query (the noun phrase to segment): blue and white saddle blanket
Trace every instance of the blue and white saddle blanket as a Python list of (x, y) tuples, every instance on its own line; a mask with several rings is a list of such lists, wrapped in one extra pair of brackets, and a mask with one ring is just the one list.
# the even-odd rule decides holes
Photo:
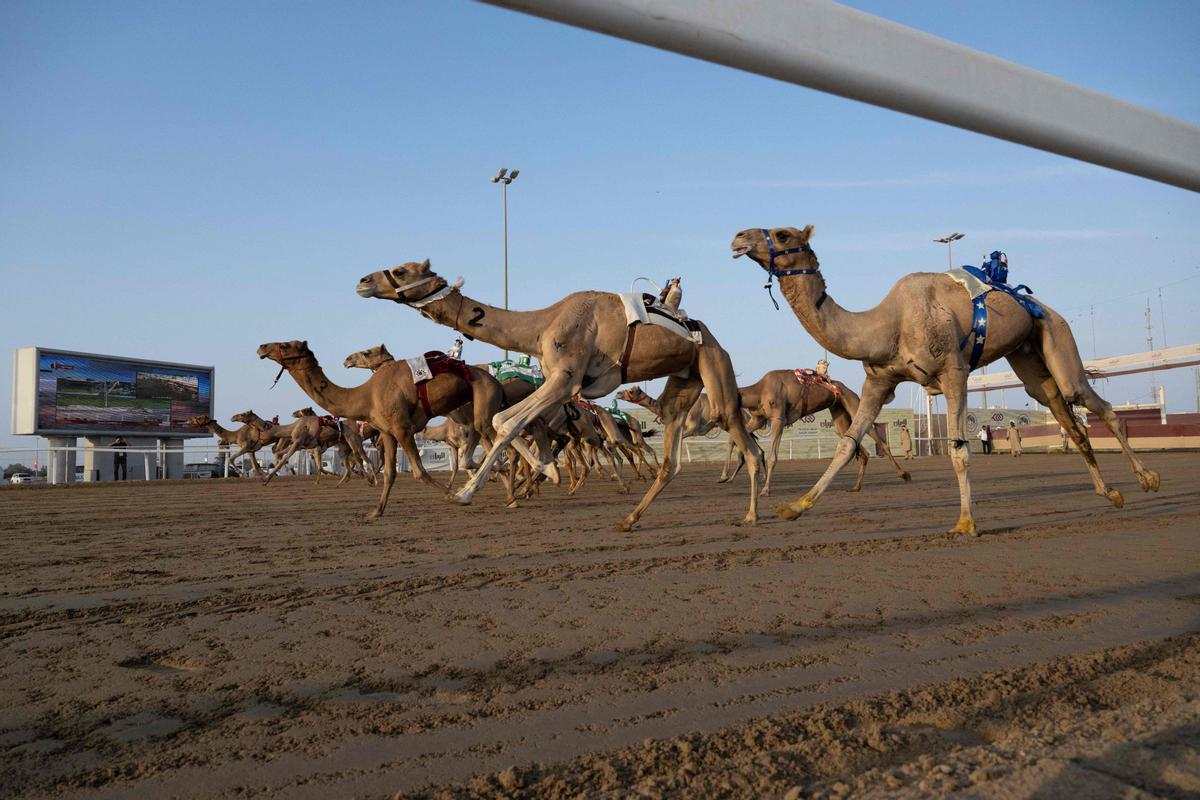
[(946, 274), (966, 289), (972, 301), (973, 309), (972, 326), (960, 343), (960, 350), (964, 348), (973, 340), (969, 363), (969, 370), (976, 369), (983, 353), (987, 334), (988, 313), (984, 297), (990, 292), (998, 291), (1008, 295), (1018, 302), (1035, 320), (1045, 317), (1045, 311), (1032, 297), (1032, 290), (1023, 284), (1013, 287), (1005, 283), (993, 281), (989, 275), (979, 268), (971, 265), (965, 265), (958, 269), (951, 269)]
[(628, 325), (639, 323), (656, 325), (675, 334), (688, 339), (699, 345), (703, 343), (699, 323), (689, 319), (681, 312), (677, 313), (661, 304), (656, 296), (648, 293), (631, 292), (618, 294), (623, 303)]

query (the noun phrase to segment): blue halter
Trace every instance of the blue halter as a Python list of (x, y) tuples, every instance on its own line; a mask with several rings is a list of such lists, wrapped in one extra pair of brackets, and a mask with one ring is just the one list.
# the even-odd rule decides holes
[(779, 310), (779, 306), (772, 293), (773, 278), (777, 276), (781, 277), (817, 274), (818, 268), (789, 269), (776, 269), (775, 264), (776, 257), (803, 252), (812, 253), (813, 251), (807, 243), (803, 243), (799, 246), (777, 251), (768, 230), (762, 229), (769, 251), (769, 264), (764, 268), (769, 274), (768, 282), (762, 287), (767, 290), (776, 310)]

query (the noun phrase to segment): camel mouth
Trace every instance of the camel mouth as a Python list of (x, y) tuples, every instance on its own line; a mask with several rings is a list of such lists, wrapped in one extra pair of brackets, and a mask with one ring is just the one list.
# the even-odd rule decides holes
[(261, 359), (265, 359), (269, 357), (271, 352), (271, 345), (265, 344), (259, 347), (256, 352), (257, 356)]
[(368, 298), (372, 296), (373, 288), (365, 282), (360, 282), (356, 288), (356, 293), (361, 297)]
[(732, 258), (735, 259), (747, 254), (752, 250), (751, 246), (733, 246)]

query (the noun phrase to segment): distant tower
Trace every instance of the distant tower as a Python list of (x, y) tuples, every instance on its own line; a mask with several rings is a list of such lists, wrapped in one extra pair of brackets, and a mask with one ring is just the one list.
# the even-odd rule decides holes
[[(1154, 351), (1153, 335), (1152, 316), (1149, 298), (1147, 298), (1145, 310), (1147, 351)], [(1156, 401), (1158, 392), (1157, 377), (1156, 371), (1152, 370), (1150, 374), (1151, 378), (1151, 389), (1150, 396), (1152, 401)]]

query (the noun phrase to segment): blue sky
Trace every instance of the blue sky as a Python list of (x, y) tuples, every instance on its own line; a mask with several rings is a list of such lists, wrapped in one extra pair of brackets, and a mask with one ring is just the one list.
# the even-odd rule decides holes
[[(353, 384), (366, 376), (337, 367), (347, 353), (383, 341), (398, 355), (449, 345), (454, 335), (405, 308), (355, 296), (356, 278), (383, 266), (429, 257), (441, 272), (465, 277), (468, 294), (500, 301), (500, 196), (488, 180), (500, 165), (522, 169), (510, 192), (510, 255), (513, 307), (541, 307), (577, 289), (623, 290), (636, 277), (684, 276), (685, 308), (710, 325), (731, 353), (743, 384), (774, 368), (812, 365), (822, 353), (787, 309), (773, 311), (754, 265), (729, 259), (728, 241), (742, 227), (811, 224), (832, 297), (851, 310), (873, 306), (908, 271), (945, 269), (946, 251), (929, 239), (952, 230), (965, 231), (954, 261), (974, 263), (995, 247), (1008, 251), (1014, 282), (1027, 283), (1072, 321), (1084, 356), (1092, 355), (1092, 305), (1098, 355), (1144, 350), (1144, 301), (1153, 306), (1156, 345), (1162, 335), (1156, 286), (1164, 289), (1167, 344), (1200, 342), (1199, 195), (914, 118), (475, 3), (0, 3), (0, 353), (31, 344), (216, 366), (219, 417), (245, 409), (285, 414), (309, 401), (287, 380), (268, 393), (274, 370), (253, 355), (260, 342), (305, 337), (336, 379)], [(1188, 2), (854, 2), (856, 7), (1194, 123), (1200, 121), (1200, 4)], [(1179, 370), (1165, 377), (1171, 410), (1196, 410), (1193, 371)], [(1148, 377), (1113, 380), (1103, 391), (1114, 402), (1145, 399)], [(0, 413), (8, 418), (11, 372), (0, 369)], [(858, 364), (834, 363), (835, 375), (857, 385), (862, 374)], [(469, 342), (467, 358), (488, 361), (496, 351)], [(3, 425), (0, 446), (22, 445)]]

